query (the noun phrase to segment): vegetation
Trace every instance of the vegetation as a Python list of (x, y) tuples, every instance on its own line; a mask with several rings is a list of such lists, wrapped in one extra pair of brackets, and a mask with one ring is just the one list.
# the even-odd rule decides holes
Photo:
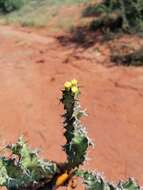
[(143, 64), (143, 47), (141, 47), (141, 48), (137, 50), (132, 52), (133, 53), (126, 53), (122, 54), (124, 53), (121, 54), (116, 52), (117, 53), (112, 53), (111, 59), (112, 61), (118, 63), (116, 64), (120, 64), (130, 66), (130, 65), (135, 66), (142, 66)]
[(142, 32), (143, 30), (143, 1), (141, 0), (103, 0), (103, 1), (95, 6), (93, 6), (93, 5), (86, 8), (83, 13), (84, 16), (90, 16), (94, 14), (98, 14), (99, 15), (98, 19), (93, 22), (91, 26), (94, 29), (102, 28), (107, 29), (107, 28), (113, 31), (116, 31), (117, 29), (121, 29), (126, 32)]
[(0, 184), (1, 186), (5, 186), (10, 190), (15, 189), (22, 189), (27, 188), (31, 185), (31, 188), (36, 188), (42, 186), (43, 183), (45, 183), (49, 182), (58, 170), (56, 164), (49, 161), (45, 161), (40, 159), (37, 154), (37, 151), (33, 151), (29, 149), (29, 148), (23, 139), (24, 138), (19, 138), (17, 143), (13, 145), (12, 145), (5, 147), (10, 150), (11, 154), (11, 158), (1, 157), (0, 160)]
[(8, 13), (20, 8), (20, 6), (21, 8), (24, 3), (24, 0), (0, 0), (0, 10), (5, 13)]
[[(26, 27), (44, 27), (49, 25), (51, 21), (52, 23), (52, 30), (51, 28), (48, 30), (56, 31), (62, 28), (67, 29), (68, 29), (75, 23), (75, 19), (76, 15), (66, 15), (66, 17), (63, 17), (62, 13), (63, 9), (61, 9), (61, 7), (65, 9), (63, 10), (67, 10), (69, 6), (77, 6), (78, 4), (88, 2), (88, 0), (41, 0), (23, 0), (27, 2), (19, 9), (14, 11), (13, 11), (8, 14), (4, 15), (1, 15), (1, 19), (0, 21), (3, 23), (9, 24), (13, 23), (15, 24), (19, 24)], [(54, 19), (54, 22), (52, 22), (52, 19)], [(22, 0), (18, 0), (16, 1), (20, 1)]]
[(80, 170), (80, 165), (83, 165), (87, 157), (87, 151), (92, 142), (88, 136), (86, 131), (84, 127), (80, 121), (80, 118), (86, 113), (81, 108), (79, 100), (80, 91), (79, 86), (75, 79), (65, 83), (63, 91), (62, 90), (63, 95), (61, 101), (64, 106), (65, 112), (63, 116), (64, 118), (64, 126), (65, 130), (64, 135), (66, 139), (66, 143), (64, 146), (64, 150), (67, 155), (67, 160), (64, 164), (60, 164), (50, 161), (45, 161), (39, 158), (37, 151), (33, 151), (29, 148), (27, 144), (23, 139), (24, 138), (19, 138), (16, 144), (6, 146), (6, 149), (11, 151), (10, 152), (9, 156), (0, 156), (0, 186), (4, 186), (11, 190), (16, 190), (41, 189), (46, 186), (46, 189), (56, 189), (57, 187), (65, 184), (66, 181), (68, 185), (69, 180), (74, 176), (78, 176), (82, 178), (85, 185), (86, 190), (139, 190), (140, 188), (134, 180), (130, 178), (127, 182), (120, 182), (119, 184), (115, 185), (104, 180), (102, 176), (92, 171), (88, 171)]

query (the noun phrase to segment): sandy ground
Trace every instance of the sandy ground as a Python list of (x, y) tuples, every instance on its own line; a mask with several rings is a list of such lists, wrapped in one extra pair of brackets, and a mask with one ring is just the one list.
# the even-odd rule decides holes
[[(89, 116), (82, 120), (89, 130), (89, 136), (96, 142), (96, 149), (88, 151), (90, 159), (85, 168), (93, 168), (104, 173), (108, 180), (117, 181), (122, 178), (124, 179), (130, 176), (136, 177), (142, 186), (143, 184), (143, 174), (142, 170), (143, 164), (143, 118), (142, 114), (143, 108), (143, 68), (116, 66), (109, 64), (109, 52), (108, 47), (104, 44), (97, 43), (95, 48), (90, 48), (86, 49), (80, 47), (76, 49), (71, 45), (65, 47), (60, 45), (56, 38), (44, 36), (36, 33), (19, 30), (5, 26), (0, 26), (0, 120), (0, 145), (2, 146), (7, 143), (14, 142), (22, 133), (32, 146), (41, 148), (43, 157), (63, 162), (66, 158), (60, 147), (65, 141), (62, 135), (63, 131), (61, 114), (63, 113), (63, 108), (59, 101), (61, 94), (61, 90), (65, 81), (74, 78), (78, 79), (80, 83), (82, 92), (81, 99), (81, 105), (87, 109)], [(101, 50), (96, 52), (97, 47)]]

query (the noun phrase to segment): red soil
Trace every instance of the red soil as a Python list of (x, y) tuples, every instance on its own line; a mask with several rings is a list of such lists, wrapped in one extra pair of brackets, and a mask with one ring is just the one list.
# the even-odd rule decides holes
[(61, 145), (65, 142), (63, 136), (62, 119), (60, 116), (63, 111), (63, 106), (58, 102), (61, 95), (60, 90), (62, 89), (64, 81), (74, 78), (78, 79), (81, 85), (81, 104), (88, 110), (89, 116), (83, 120), (87, 127), (89, 132), (89, 136), (96, 142), (96, 146), (95, 150), (90, 150), (89, 156), (90, 160), (85, 166), (90, 169), (93, 168), (104, 173), (107, 179), (117, 181), (121, 178), (126, 178), (130, 176), (137, 178), (141, 185), (143, 182), (143, 174), (142, 170), (143, 164), (143, 118), (142, 114), (143, 108), (143, 68), (116, 66), (109, 64), (109, 45), (97, 43), (94, 47), (86, 49), (80, 47), (76, 49), (72, 44), (67, 47), (61, 46), (55, 38), (51, 37), (45, 37), (42, 35), (24, 31), (17, 30), (4, 26), (0, 26), (0, 40), (1, 44), (0, 49), (0, 142), (1, 146), (9, 142), (14, 142), (19, 136), (23, 134), (30, 144), (34, 147), (41, 147), (43, 156), (56, 161), (65, 161), (65, 156), (61, 149)]

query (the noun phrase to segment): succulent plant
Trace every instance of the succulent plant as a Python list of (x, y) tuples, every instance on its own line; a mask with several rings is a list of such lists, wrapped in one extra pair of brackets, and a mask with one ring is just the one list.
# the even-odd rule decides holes
[(38, 156), (38, 152), (34, 150), (34, 151), (29, 148), (23, 138), (19, 138), (17, 143), (12, 145), (7, 146), (6, 148), (10, 150), (11, 154), (11, 157), (0, 157), (0, 186), (5, 186), (9, 189), (21, 189), (30, 187), (35, 186), (35, 187), (40, 185), (37, 184), (43, 181), (49, 182), (58, 171), (57, 165), (54, 163), (50, 161), (45, 161), (39, 158)]
[(22, 137), (19, 138), (16, 144), (6, 146), (10, 153), (10, 156), (4, 156), (0, 157), (0, 186), (5, 186), (9, 190), (38, 190), (38, 189), (46, 186), (47, 190), (55, 189), (60, 186), (65, 184), (65, 182), (69, 183), (69, 179), (73, 176), (78, 176), (82, 178), (85, 185), (85, 190), (141, 190), (137, 183), (131, 177), (126, 182), (121, 181), (116, 185), (115, 185), (107, 181), (98, 173), (90, 171), (80, 170), (80, 165), (84, 164), (84, 162), (87, 158), (87, 152), (90, 145), (92, 145), (92, 142), (89, 137), (83, 124), (81, 123), (80, 118), (84, 115), (86, 115), (85, 111), (81, 108), (79, 100), (80, 91), (79, 86), (77, 80), (73, 80), (69, 81), (64, 84), (64, 89), (62, 92), (62, 96), (61, 101), (64, 106), (65, 112), (63, 116), (64, 118), (64, 126), (65, 130), (64, 135), (66, 139), (66, 143), (63, 147), (67, 155), (67, 161), (61, 165), (51, 161), (46, 161), (39, 158), (37, 150), (31, 150), (26, 143)]
[(89, 171), (79, 171), (78, 170), (77, 175), (84, 179), (83, 180), (85, 185), (86, 190), (139, 190), (141, 189), (134, 179), (130, 178), (126, 181), (125, 182), (121, 181), (116, 185), (112, 183), (108, 182), (104, 179), (104, 177), (98, 173)]
[(61, 101), (64, 105), (65, 112), (64, 117), (64, 125), (65, 131), (64, 135), (65, 135), (67, 141), (65, 146), (64, 147), (64, 151), (65, 151), (67, 155), (68, 165), (71, 171), (72, 168), (77, 168), (75, 175), (76, 175), (82, 178), (85, 185), (86, 190), (140, 190), (140, 188), (136, 182), (131, 178), (129, 178), (129, 180), (125, 182), (121, 182), (116, 185), (106, 181), (100, 174), (95, 172), (89, 171), (80, 170), (79, 168), (80, 164), (83, 164), (87, 157), (87, 151), (89, 147), (89, 146), (93, 144), (88, 135), (85, 128), (81, 122), (80, 123), (80, 118), (85, 115), (86, 115), (85, 111), (81, 108), (79, 100), (80, 91), (78, 83), (74, 78), (74, 80), (68, 81), (65, 83), (63, 92), (63, 96), (61, 100)]
[(84, 115), (86, 115), (85, 111), (81, 109), (80, 103), (79, 100), (80, 91), (77, 80), (73, 79), (74, 80), (68, 81), (64, 84), (63, 96), (61, 100), (61, 101), (64, 105), (65, 112), (64, 117), (64, 126), (65, 130), (64, 137), (65, 135), (67, 141), (65, 145), (64, 146), (64, 151), (65, 151), (67, 155), (68, 165), (70, 169), (77, 167), (79, 167), (80, 164), (83, 164), (86, 159), (87, 155), (87, 150), (90, 145), (91, 145), (91, 141), (88, 136), (85, 128), (81, 122), (80, 123), (80, 118)]

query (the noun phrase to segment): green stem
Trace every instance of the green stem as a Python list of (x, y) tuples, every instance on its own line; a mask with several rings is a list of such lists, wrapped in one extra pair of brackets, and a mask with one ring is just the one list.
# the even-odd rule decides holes
[(64, 151), (65, 151), (67, 155), (68, 165), (70, 169), (74, 169), (75, 167), (79, 167), (80, 164), (83, 164), (87, 157), (87, 150), (91, 142), (83, 125), (80, 121), (80, 119), (84, 114), (85, 116), (85, 111), (82, 110), (80, 104), (79, 100), (79, 96), (80, 94), (78, 85), (75, 85), (76, 89), (77, 87), (77, 92), (75, 93), (72, 92), (72, 85), (71, 83), (71, 87), (67, 89), (66, 87), (62, 92), (63, 92), (63, 96), (61, 100), (62, 104), (63, 103), (65, 111), (64, 118), (64, 125), (65, 131), (64, 135), (67, 141), (65, 145), (64, 146)]

